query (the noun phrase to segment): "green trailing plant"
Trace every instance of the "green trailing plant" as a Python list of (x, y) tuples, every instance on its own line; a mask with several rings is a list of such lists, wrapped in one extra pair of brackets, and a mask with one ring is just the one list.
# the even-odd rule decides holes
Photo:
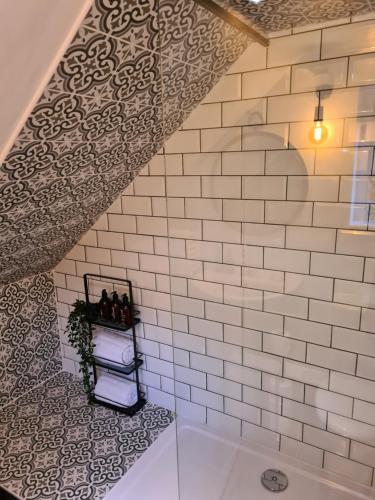
[(92, 311), (90, 306), (85, 301), (77, 300), (73, 305), (73, 309), (69, 315), (66, 331), (70, 343), (76, 350), (81, 359), (80, 364), (80, 371), (83, 376), (83, 385), (89, 401), (92, 399), (92, 368), (94, 359), (93, 354), (94, 345), (92, 341), (92, 337), (90, 329), (89, 318)]

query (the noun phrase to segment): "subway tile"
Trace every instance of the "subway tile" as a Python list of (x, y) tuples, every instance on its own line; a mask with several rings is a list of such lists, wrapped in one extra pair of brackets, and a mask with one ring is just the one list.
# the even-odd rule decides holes
[(310, 271), (313, 275), (361, 281), (363, 274), (364, 260), (363, 258), (347, 256), (325, 254), (323, 253), (311, 253), (311, 266)]
[(373, 380), (375, 380), (375, 359), (367, 356), (358, 356), (358, 361), (356, 375), (357, 373), (357, 376)]
[[(92, 227), (92, 229), (97, 230), (108, 230), (108, 217), (106, 213), (101, 215)], [(131, 184), (129, 185), (133, 187), (133, 185)]]
[(111, 231), (126, 233), (136, 233), (136, 217), (127, 215), (115, 214), (108, 214), (108, 229)]
[(261, 372), (247, 367), (225, 361), (224, 364), (224, 378), (249, 386), (259, 388), (261, 387)]
[(185, 367), (177, 365), (175, 365), (174, 374), (176, 380), (190, 385), (204, 389), (206, 388), (206, 374), (202, 372)]
[(224, 221), (226, 222), (212, 221), (203, 221), (203, 240), (208, 241), (212, 241), (230, 243), (241, 243), (241, 224), (236, 222), (232, 222)]
[[(290, 124), (290, 147), (298, 149), (311, 148), (314, 144), (311, 139), (311, 132), (313, 128), (313, 122), (314, 116), (312, 116), (310, 120), (305, 122), (296, 122)], [(342, 147), (344, 128), (344, 119), (329, 120), (324, 120), (324, 124), (327, 129), (328, 133), (327, 139), (321, 145), (316, 145), (317, 149), (324, 148), (338, 148)]]
[(243, 326), (251, 329), (273, 333), (279, 335), (283, 335), (283, 320), (282, 316), (275, 314), (259, 311), (248, 309), (243, 309)]
[(267, 224), (284, 224), (289, 225), (310, 226), (312, 223), (312, 215), (313, 205), (309, 202), (277, 201), (266, 201), (266, 205), (265, 220)]
[(285, 67), (283, 68), (267, 69), (259, 71), (254, 71), (242, 74), (242, 89), (243, 99), (250, 99), (259, 97), (263, 97), (275, 95), (281, 95), (289, 93), (290, 89), (290, 67)]
[(202, 406), (180, 398), (176, 398), (176, 410), (177, 414), (190, 420), (196, 422), (206, 424), (206, 408)]
[(188, 296), (199, 299), (206, 300), (213, 302), (223, 302), (223, 286), (216, 283), (212, 283), (204, 281), (193, 279), (189, 279), (188, 284)]
[(328, 390), (325, 390), (318, 388), (306, 385), (305, 390), (305, 403), (328, 411), (340, 414), (344, 416), (351, 417), (353, 409), (353, 399), (347, 396), (340, 395)]
[(302, 273), (309, 273), (309, 268), (310, 254), (307, 252), (295, 250), (272, 248), (264, 248), (264, 267), (270, 269)]
[[(350, 454), (350, 458), (355, 461), (367, 465), (371, 467), (375, 467), (375, 448), (359, 443), (352, 441), (351, 445)], [(357, 469), (355, 472), (356, 476), (358, 474)], [(352, 469), (349, 474), (354, 472)], [(356, 477), (352, 478), (357, 481)]]
[(243, 243), (250, 245), (264, 246), (271, 247), (283, 247), (285, 239), (285, 228), (281, 226), (266, 224), (259, 224), (243, 223)]
[(220, 342), (213, 340), (207, 340), (207, 355), (220, 359), (231, 362), (241, 364), (242, 360), (242, 351), (241, 347), (236, 345), (230, 344), (224, 342)]
[(155, 272), (165, 274), (169, 274), (169, 259), (164, 256), (151, 255), (145, 254), (139, 254), (140, 270), (142, 271), (151, 272)]
[(176, 153), (189, 153), (200, 152), (200, 134), (199, 130), (187, 130), (183, 131), (176, 131), (170, 139), (168, 139), (165, 145), (165, 151), (167, 154)]
[(222, 434), (232, 436), (236, 439), (240, 438), (241, 430), (241, 421), (236, 418), (214, 410), (208, 409), (207, 412), (207, 425)]
[[(185, 214), (185, 206), (184, 199), (182, 198), (163, 198), (161, 200), (167, 201), (166, 202), (166, 214), (170, 217), (180, 218), (184, 218)], [(156, 215), (160, 215), (157, 213), (155, 213), (154, 204), (156, 200), (160, 200), (161, 199), (159, 198), (153, 198), (153, 214)]]
[(222, 220), (223, 216), (223, 211), (222, 207), (223, 201), (220, 199), (204, 199), (186, 198), (185, 201), (186, 217), (189, 218), (201, 219), (214, 220)]
[(248, 47), (236, 61), (232, 65), (228, 71), (227, 74), (238, 73), (243, 73), (247, 71), (254, 71), (258, 69), (266, 68), (266, 59), (267, 49), (259, 44), (252, 43)]
[(287, 399), (283, 399), (283, 416), (285, 416), (306, 424), (323, 429), (326, 429), (327, 412), (308, 405)]
[(205, 98), (201, 103), (220, 102), (231, 101), (241, 99), (241, 75), (237, 74), (223, 76)]
[(158, 154), (157, 153), (150, 161), (148, 167), (149, 167), (148, 171), (148, 175), (165, 175), (165, 165), (166, 155)]
[(179, 219), (175, 218), (168, 218), (168, 236), (174, 238), (181, 238), (194, 240), (198, 240), (202, 239), (202, 224), (200, 220)]
[(183, 167), (184, 175), (221, 175), (221, 153), (193, 153), (189, 154), (183, 154)]
[(263, 269), (251, 268), (243, 268), (242, 275), (242, 282), (243, 286), (250, 288), (271, 291), (283, 293), (284, 289), (284, 273), (279, 271), (275, 271)]
[(302, 440), (302, 425), (301, 423), (279, 415), (262, 410), (262, 426), (268, 429), (298, 440)]
[(204, 280), (209, 281), (226, 284), (239, 285), (241, 284), (241, 271), (240, 267), (224, 264), (220, 264), (205, 262), (204, 265)]
[(360, 148), (350, 148), (328, 149), (318, 149), (316, 155), (315, 174), (323, 176), (324, 175), (371, 175), (373, 152), (371, 148), (362, 147)]
[(143, 288), (153, 290), (157, 289), (156, 288), (155, 273), (144, 272), (136, 270), (128, 270), (127, 275), (128, 279), (132, 281), (134, 286), (139, 288)]
[(345, 127), (343, 139), (343, 145), (348, 147), (359, 146), (371, 146), (375, 144), (375, 122), (374, 117), (360, 117), (356, 118), (347, 118), (345, 121)]
[[(77, 273), (73, 272), (66, 273), (69, 274), (73, 274), (82, 277), (85, 273), (100, 274), (100, 269), (98, 264), (94, 264), (82, 262), (77, 261), (75, 264), (76, 265)], [(67, 261), (67, 260), (64, 262), (74, 262), (72, 261)], [(57, 270), (57, 268), (54, 269)]]
[(171, 345), (172, 343), (172, 333), (170, 329), (164, 328), (158, 326), (147, 324), (144, 325), (146, 339), (165, 344)]
[(249, 308), (256, 309), (261, 309), (263, 300), (262, 292), (258, 290), (247, 289), (240, 286), (236, 286), (224, 285), (224, 303), (236, 306)]
[(369, 177), (341, 177), (340, 190), (340, 194), (339, 199), (341, 202), (358, 203), (375, 203), (375, 182), (373, 178)]
[(75, 260), (70, 260), (63, 258), (57, 265), (54, 270), (55, 271), (61, 273), (69, 274), (74, 275), (76, 274), (76, 264), (79, 264), (74, 261)]
[(318, 448), (335, 453), (335, 454), (344, 456), (348, 456), (349, 452), (349, 448), (350, 440), (343, 437), (317, 428), (306, 425), (304, 427), (303, 441)]
[(330, 383), (330, 390), (342, 394), (375, 403), (375, 382), (367, 380), (341, 373), (331, 372)]
[(97, 239), (97, 231), (91, 230), (89, 230), (82, 236), (79, 242), (80, 245), (94, 246), (94, 247), (98, 246)]
[(292, 69), (292, 93), (302, 92), (315, 91), (318, 89), (346, 87), (346, 83), (348, 63), (348, 58), (338, 58), (340, 59), (325, 61), (321, 61), (296, 65)]
[(353, 204), (345, 203), (315, 203), (314, 209), (313, 226), (339, 228), (346, 229), (355, 228), (362, 229), (367, 227), (369, 211), (368, 205)]
[(188, 294), (188, 290), (187, 279), (181, 277), (177, 277), (169, 276), (167, 278), (169, 279), (170, 283), (170, 287), (171, 293), (178, 295), (182, 295), (187, 296)]
[(323, 59), (370, 52), (373, 51), (375, 40), (374, 31), (374, 21), (371, 20), (360, 23), (356, 23), (330, 28), (323, 30), (322, 43), (322, 57)]
[(313, 175), (314, 169), (315, 151), (311, 149), (305, 150), (284, 150), (266, 151), (266, 175), (309, 175)]
[(190, 367), (197, 370), (206, 372), (206, 373), (223, 377), (224, 368), (223, 367), (224, 362), (221, 360), (195, 353), (190, 353)]
[(222, 245), (219, 243), (206, 241), (188, 240), (186, 242), (186, 248), (187, 258), (190, 259), (201, 260), (215, 262), (222, 262)]
[(329, 376), (329, 372), (327, 369), (321, 368), (307, 364), (293, 361), (286, 359), (284, 363), (284, 370), (283, 375), (288, 378), (304, 383), (311, 384), (317, 387), (320, 387), (324, 389), (328, 389)]
[(211, 104), (201, 104), (193, 110), (193, 111), (183, 123), (182, 127), (184, 130), (191, 129), (201, 129), (206, 128), (221, 127), (221, 107), (220, 103), (213, 103)]
[(214, 393), (201, 389), (195, 387), (191, 387), (191, 401), (200, 405), (206, 406), (206, 407), (223, 412), (224, 410), (224, 400), (223, 396), (218, 395)]
[(204, 318), (204, 305), (203, 301), (196, 299), (176, 296), (172, 295), (172, 311), (176, 313), (185, 315), (194, 316), (197, 318)]
[(243, 245), (223, 244), (223, 262), (229, 264), (249, 266), (258, 267), (258, 268), (263, 266), (263, 249), (260, 247)]
[(270, 292), (264, 292), (264, 311), (306, 319), (307, 319), (308, 311), (308, 300), (304, 298)]
[(371, 468), (348, 459), (329, 453), (325, 453), (324, 464), (324, 469), (328, 470), (337, 474), (344, 476), (353, 481), (369, 486), (371, 485), (372, 478), (372, 474), (373, 470)]
[(319, 31), (312, 31), (285, 37), (272, 39), (268, 51), (268, 66), (282, 66), (290, 64), (296, 64), (310, 61), (319, 60), (320, 56), (320, 50), (321, 40)]
[(375, 311), (371, 309), (362, 308), (361, 319), (361, 330), (363, 330), (368, 332), (375, 333)]
[(134, 179), (134, 190), (136, 196), (165, 196), (165, 182), (164, 177), (157, 177), (139, 176)]
[(152, 215), (151, 202), (151, 198), (147, 196), (138, 196), (130, 197), (132, 196), (127, 196), (122, 198), (123, 201), (122, 206), (122, 213), (129, 215)]
[(356, 370), (357, 357), (354, 353), (344, 352), (338, 350), (311, 344), (307, 346), (307, 356), (306, 361), (311, 364), (327, 368), (346, 373), (354, 375)]
[(224, 340), (225, 342), (245, 347), (252, 349), (261, 350), (262, 340), (262, 336), (261, 332), (231, 325), (224, 325)]
[(286, 436), (281, 436), (280, 452), (284, 454), (288, 455), (298, 460), (320, 468), (322, 467), (323, 461), (323, 451), (315, 447), (290, 438)]
[(244, 422), (242, 424), (242, 437), (244, 440), (248, 440), (278, 451), (279, 447), (280, 435), (277, 433), (250, 423)]
[(271, 124), (267, 125), (259, 125), (242, 127), (242, 148), (244, 151), (269, 150), (274, 150), (287, 149), (288, 147), (289, 128), (288, 124)]
[(326, 176), (322, 177), (302, 176), (304, 177), (296, 176), (288, 178), (288, 193), (287, 200), (306, 201), (331, 201), (333, 202), (338, 201), (339, 187), (339, 177), (330, 177)]
[(203, 280), (203, 266), (201, 261), (192, 260), (175, 258), (170, 258), (170, 272), (171, 276), (176, 276), (188, 278), (193, 278), (199, 280)]
[(194, 316), (189, 319), (189, 333), (216, 340), (223, 340), (223, 326), (221, 323), (213, 321), (208, 321), (204, 319), (195, 318)]
[(302, 342), (281, 336), (277, 335), (272, 335), (264, 333), (263, 336), (263, 351), (268, 353), (273, 354), (300, 361), (305, 361), (306, 351), (306, 344)]
[(147, 236), (135, 234), (124, 234), (125, 245), (125, 249), (130, 252), (136, 252), (147, 253), (151, 254), (154, 252), (153, 241), (152, 236)]
[(340, 326), (352, 328), (359, 328), (360, 312), (360, 308), (351, 306), (315, 300), (310, 300), (309, 317), (310, 320)]
[(375, 285), (364, 283), (353, 283), (352, 281), (336, 280), (335, 287), (334, 298), (335, 302), (366, 307), (375, 308), (375, 298), (374, 294), (375, 290)]
[(201, 130), (201, 152), (234, 151), (241, 151), (241, 127), (228, 127), (226, 128), (205, 129)]
[(160, 236), (168, 236), (167, 225), (167, 218), (157, 217), (137, 216), (137, 233), (140, 234)]
[(334, 327), (332, 334), (332, 346), (338, 349), (340, 349), (354, 353), (358, 353), (375, 357), (375, 335), (368, 333), (360, 332), (356, 330), (351, 330), (346, 328), (342, 328)]
[(314, 251), (321, 252), (334, 252), (336, 240), (336, 232), (334, 229), (305, 227), (298, 227), (288, 226), (286, 229), (286, 247), (293, 249)]
[(241, 177), (237, 176), (203, 176), (202, 179), (202, 196), (206, 198), (241, 198)]
[(187, 178), (180, 176), (167, 176), (166, 181), (167, 197), (190, 197), (192, 198), (201, 196), (201, 190), (200, 177), (196, 176), (190, 176)]
[(282, 359), (281, 357), (257, 351), (244, 348), (243, 351), (243, 362), (244, 366), (274, 374), (275, 375), (282, 375)]
[(262, 223), (264, 222), (264, 200), (223, 200), (223, 220), (230, 221)]
[(286, 184), (287, 178), (279, 176), (249, 176), (251, 177), (244, 176), (242, 179), (242, 197), (246, 199), (273, 200), (282, 200), (286, 199)]
[(375, 444), (375, 436), (373, 426), (351, 419), (331, 413), (328, 416), (328, 424), (327, 429), (332, 432), (357, 441), (374, 446)]
[(172, 363), (162, 360), (149, 356), (148, 356), (146, 361), (147, 365), (147, 370), (152, 372), (158, 374), (168, 377), (173, 377), (173, 363)]
[(311, 120), (315, 113), (315, 109), (318, 104), (318, 98), (315, 92), (308, 93), (296, 94), (273, 97), (268, 97), (267, 118), (267, 123), (273, 123), (294, 122)]
[(354, 402), (354, 407), (353, 418), (360, 421), (365, 422), (371, 425), (375, 425), (375, 405), (361, 400), (355, 399)]
[(235, 382), (221, 378), (208, 374), (207, 377), (207, 389), (218, 394), (223, 394), (221, 395), (227, 396), (234, 399), (241, 400), (241, 385)]
[(170, 295), (168, 293), (164, 293), (148, 290), (142, 289), (142, 305), (153, 308), (169, 311), (171, 307)]
[(371, 259), (367, 258), (365, 262), (365, 266), (364, 281), (368, 283), (375, 283), (375, 259)]
[(299, 274), (285, 273), (285, 293), (292, 295), (296, 295), (311, 298), (326, 300), (332, 300), (333, 294), (333, 280), (331, 279), (312, 276), (308, 276)]
[(223, 175), (263, 175), (264, 173), (265, 152), (261, 151), (245, 151), (241, 152), (222, 152), (222, 171)]
[(229, 324), (240, 326), (241, 324), (241, 308), (217, 303), (206, 302), (205, 306), (206, 314), (206, 318), (210, 320), (218, 321)]
[(321, 95), (324, 107), (324, 117), (328, 119), (347, 118), (352, 117), (373, 115), (375, 111), (374, 97), (375, 93), (375, 86), (367, 86), (365, 87), (359, 87), (322, 92)]
[(274, 395), (252, 387), (244, 386), (243, 389), (243, 401), (257, 407), (276, 413), (281, 414), (281, 396)]
[(304, 400), (304, 386), (302, 383), (291, 380), (286, 378), (273, 375), (266, 373), (262, 373), (262, 389), (273, 394), (277, 394), (277, 395), (295, 400), (302, 401)]
[(165, 255), (173, 257), (182, 258), (186, 258), (185, 245), (185, 240), (178, 239), (169, 237), (170, 238), (162, 237), (155, 237), (154, 240), (155, 254), (161, 255)]
[(353, 231), (347, 230), (345, 231), (338, 231), (337, 238), (337, 247), (336, 251), (340, 254), (346, 254), (356, 256), (371, 257), (375, 257), (375, 233), (364, 231)]
[(366, 54), (353, 56), (349, 57), (348, 86), (369, 85), (375, 83), (375, 58), (373, 53)]
[(111, 265), (111, 258), (110, 251), (111, 250), (107, 249), (92, 247), (86, 247), (86, 261), (90, 263), (102, 264), (107, 265)]
[(264, 99), (254, 99), (234, 101), (222, 104), (222, 113), (223, 127), (263, 124), (266, 123), (267, 100), (263, 98)]
[(246, 403), (237, 401), (226, 397), (225, 400), (225, 413), (229, 415), (233, 416), (244, 421), (260, 425), (260, 409), (256, 407)]

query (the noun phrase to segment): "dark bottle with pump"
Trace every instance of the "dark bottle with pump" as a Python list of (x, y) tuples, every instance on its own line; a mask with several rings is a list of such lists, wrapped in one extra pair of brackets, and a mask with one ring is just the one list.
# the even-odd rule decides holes
[(108, 294), (106, 290), (104, 288), (102, 291), (102, 296), (99, 302), (99, 310), (100, 318), (104, 321), (110, 321), (111, 319), (111, 302), (109, 298), (108, 299)]
[(112, 303), (112, 320), (116, 323), (121, 323), (121, 306), (118, 295), (116, 291), (114, 291), (112, 295), (113, 298)]
[(126, 325), (127, 326), (131, 326), (132, 324), (132, 320), (131, 309), (129, 299), (127, 294), (126, 293), (122, 295), (121, 313), (122, 319), (122, 323)]

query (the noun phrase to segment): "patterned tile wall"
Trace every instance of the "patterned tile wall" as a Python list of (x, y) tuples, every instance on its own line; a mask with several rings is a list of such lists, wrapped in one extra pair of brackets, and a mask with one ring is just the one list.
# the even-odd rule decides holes
[(51, 273), (43, 273), (21, 281), (2, 286), (0, 292), (0, 407), (20, 396), (33, 387), (61, 370), (60, 342), (57, 327), (56, 303), (53, 279)]
[(74, 245), (82, 233), (88, 229), (161, 147), (165, 139), (173, 133), (249, 43), (248, 39), (191, 0), (142, 0), (137, 2), (96, 0), (30, 116), (0, 170), (0, 283), (7, 283), (53, 268)]
[(245, 21), (249, 21), (254, 24), (257, 29), (266, 32), (275, 32), (312, 24), (326, 23), (345, 18), (372, 13), (375, 11), (375, 0), (263, 0), (258, 3), (247, 0), (214, 0), (220, 5), (239, 17)]
[[(60, 326), (63, 330), (70, 305), (82, 292), (82, 273), (91, 272), (127, 277), (134, 282), (142, 323), (138, 329), (140, 349), (147, 356), (142, 378), (148, 389), (148, 400), (225, 431), (255, 440), (317, 466), (338, 472), (365, 484), (375, 486), (375, 179), (374, 175), (375, 115), (375, 54), (371, 35), (375, 30), (375, 19), (273, 38), (268, 49), (252, 44), (165, 145), (165, 154), (157, 155), (55, 270)], [(316, 88), (330, 89), (321, 93), (329, 136), (324, 144), (315, 148), (309, 137), (317, 101)], [(76, 369), (76, 356), (66, 343), (63, 347), (65, 368)]]

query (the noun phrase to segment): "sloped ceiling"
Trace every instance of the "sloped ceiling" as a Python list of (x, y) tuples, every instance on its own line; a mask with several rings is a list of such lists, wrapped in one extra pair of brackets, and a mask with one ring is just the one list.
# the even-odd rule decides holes
[(309, 24), (313, 24), (333, 21), (357, 15), (370, 13), (375, 11), (375, 0), (262, 0), (258, 3), (255, 3), (251, 0), (215, 0), (217, 4), (238, 15), (242, 20), (249, 21), (259, 30), (265, 33), (279, 31)]
[(0, 169), (0, 285), (53, 268), (74, 245), (80, 237), (110, 205), (205, 96), (250, 42), (246, 37), (191, 0), (97, 0), (86, 17)]

